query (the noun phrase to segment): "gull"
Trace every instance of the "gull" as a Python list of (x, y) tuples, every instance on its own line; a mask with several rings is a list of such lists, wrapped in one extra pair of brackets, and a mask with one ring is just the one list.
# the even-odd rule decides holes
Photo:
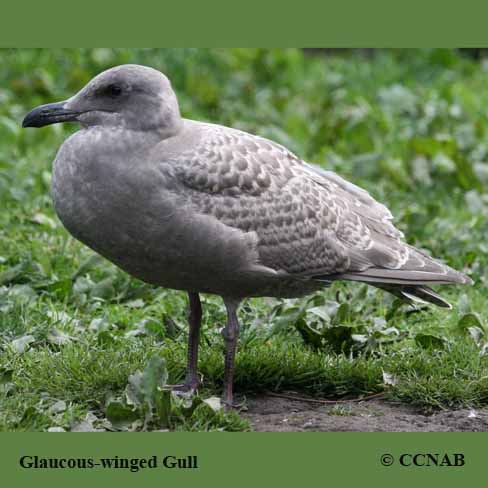
[(393, 226), (391, 212), (365, 191), (336, 174), (304, 161), (281, 145), (270, 140), (228, 127), (183, 118), (180, 114), (177, 98), (167, 77), (153, 68), (137, 65), (122, 65), (103, 71), (69, 100), (40, 106), (27, 113), (22, 127), (39, 127), (62, 122), (78, 122), (82, 127), (61, 144), (53, 164), (52, 193), (55, 210), (66, 229), (77, 239), (131, 275), (151, 284), (187, 292), (189, 297), (189, 326), (187, 371), (183, 389), (194, 392), (201, 382), (197, 371), (199, 338), (202, 315), (200, 293), (221, 295), (227, 311), (227, 322), (222, 331), (225, 347), (223, 403), (232, 407), (234, 366), (239, 328), (237, 313), (240, 304), (245, 298), (262, 296), (286, 298), (300, 297), (322, 289), (338, 279), (364, 282), (386, 290), (409, 302), (428, 302), (444, 307), (451, 306), (428, 285), (472, 283), (471, 279), (406, 243), (403, 234)]

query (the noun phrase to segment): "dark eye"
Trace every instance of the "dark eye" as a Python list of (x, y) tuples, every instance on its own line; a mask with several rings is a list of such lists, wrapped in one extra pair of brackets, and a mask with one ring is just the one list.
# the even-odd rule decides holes
[(119, 85), (115, 84), (112, 84), (108, 85), (104, 91), (105, 91), (105, 94), (113, 98), (115, 98), (121, 95), (122, 91), (122, 89)]

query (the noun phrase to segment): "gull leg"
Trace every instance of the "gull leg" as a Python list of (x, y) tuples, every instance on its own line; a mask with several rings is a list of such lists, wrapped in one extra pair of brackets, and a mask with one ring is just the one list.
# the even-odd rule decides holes
[(235, 356), (239, 331), (239, 325), (237, 317), (237, 310), (241, 300), (223, 298), (227, 311), (227, 323), (222, 332), (225, 344), (225, 361), (223, 395), (222, 397), (225, 408), (228, 409), (233, 406), (233, 381), (235, 365)]
[(188, 348), (187, 357), (187, 369), (184, 384), (172, 385), (167, 386), (176, 392), (189, 393), (195, 392), (199, 387), (201, 382), (198, 373), (198, 353), (200, 333), (202, 314), (202, 309), (199, 294), (195, 292), (188, 292), (189, 300), (189, 311), (188, 315), (189, 327)]
[(198, 374), (198, 353), (200, 333), (202, 314), (202, 309), (199, 294), (195, 292), (189, 292), (189, 317), (188, 315), (189, 325), (188, 352), (187, 372), (183, 389), (192, 391), (197, 390), (200, 384), (200, 380)]

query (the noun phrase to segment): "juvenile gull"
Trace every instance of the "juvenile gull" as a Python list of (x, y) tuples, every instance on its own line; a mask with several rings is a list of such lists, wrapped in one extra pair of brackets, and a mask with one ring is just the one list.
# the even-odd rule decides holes
[(79, 122), (82, 127), (62, 144), (54, 161), (52, 191), (56, 213), (72, 235), (132, 275), (148, 283), (188, 292), (190, 313), (187, 375), (183, 386), (191, 391), (198, 388), (197, 355), (202, 312), (199, 293), (210, 293), (222, 296), (229, 319), (223, 331), (225, 344), (224, 403), (231, 406), (235, 354), (239, 327), (236, 313), (241, 300), (253, 296), (298, 297), (320, 289), (336, 280), (364, 281), (409, 301), (429, 302), (446, 307), (450, 305), (426, 285), (471, 283), (470, 278), (433, 259), (405, 242), (402, 233), (393, 226), (391, 212), (362, 189), (346, 181), (336, 174), (305, 162), (279, 144), (232, 128), (181, 118), (176, 96), (167, 77), (153, 68), (124, 64), (101, 73), (69, 100), (37, 107), (24, 118), (23, 127), (38, 127), (61, 122)]

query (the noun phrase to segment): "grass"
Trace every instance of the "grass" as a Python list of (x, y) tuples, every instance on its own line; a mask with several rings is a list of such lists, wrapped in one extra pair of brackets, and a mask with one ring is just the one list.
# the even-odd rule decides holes
[[(234, 49), (230, 50), (178, 49), (169, 50), (85, 49), (77, 50), (0, 50), (0, 423), (0, 430), (46, 430), (50, 428), (111, 428), (106, 419), (112, 400), (124, 401), (128, 386), (137, 371), (149, 378), (154, 357), (164, 362), (168, 383), (178, 383), (184, 374), (186, 351), (186, 298), (183, 293), (153, 288), (126, 275), (71, 238), (55, 216), (49, 194), (51, 162), (59, 145), (74, 128), (58, 126), (38, 131), (21, 129), (19, 122), (30, 107), (69, 97), (96, 73), (112, 65), (133, 62), (155, 66), (168, 74), (177, 91), (184, 116), (232, 125), (279, 141), (306, 159), (332, 169), (365, 188), (391, 208), (408, 240), (470, 275), (475, 281), (474, 287), (445, 287), (441, 293), (454, 304), (454, 310), (401, 308), (394, 299), (365, 285), (341, 284), (302, 300), (250, 299), (240, 310), (242, 326), (237, 363), (235, 390), (242, 394), (291, 390), (310, 395), (337, 399), (385, 391), (386, 397), (425, 409), (479, 407), (488, 404), (487, 314), (488, 150), (487, 139), (488, 75), (485, 63), (475, 62), (454, 51), (380, 51), (370, 59), (351, 54), (327, 57), (306, 55), (298, 50)], [(218, 297), (205, 296), (200, 368), (205, 380), (199, 403), (188, 406), (172, 398), (167, 405), (169, 414), (146, 417), (160, 397), (149, 395), (138, 408), (139, 421), (123, 424), (129, 429), (246, 430), (251, 427), (235, 412), (227, 415), (208, 407), (204, 400), (219, 394), (223, 373), (223, 345), (218, 329), (225, 323), (225, 311)]]

